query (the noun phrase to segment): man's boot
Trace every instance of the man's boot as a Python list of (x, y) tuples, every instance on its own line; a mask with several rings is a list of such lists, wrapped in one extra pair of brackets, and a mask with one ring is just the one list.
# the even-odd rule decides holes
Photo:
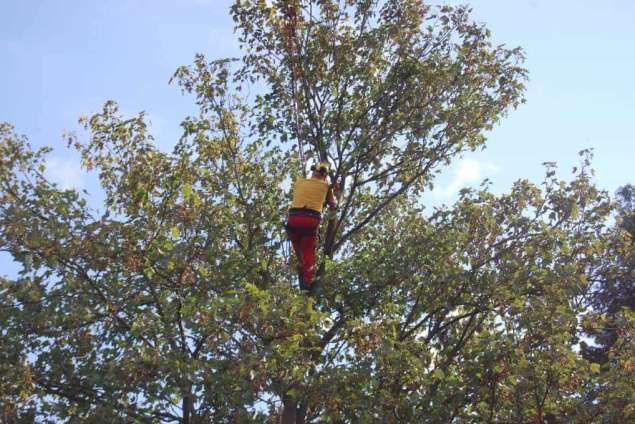
[(304, 291), (310, 292), (311, 290), (311, 284), (307, 284), (304, 280), (301, 273), (300, 275), (299, 273), (299, 288)]

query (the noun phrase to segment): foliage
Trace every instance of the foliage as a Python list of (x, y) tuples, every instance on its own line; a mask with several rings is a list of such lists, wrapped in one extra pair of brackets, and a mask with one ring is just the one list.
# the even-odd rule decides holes
[[(623, 232), (607, 227), (614, 207), (607, 195), (591, 183), (587, 154), (571, 182), (559, 181), (551, 164), (542, 187), (521, 179), (508, 194), (494, 195), (487, 188), (464, 190), (455, 205), (428, 212), (421, 205), (437, 171), (465, 151), (484, 146), (484, 132), (522, 101), (524, 75), (521, 50), (491, 45), (487, 28), (471, 22), (468, 8), (432, 7), (415, 0), (377, 2), (368, 0), (294, 2), (298, 11), (297, 51), (290, 52), (282, 2), (237, 1), (231, 10), (246, 54), (241, 60), (208, 61), (199, 55), (192, 66), (179, 68), (173, 78), (185, 92), (194, 93), (200, 114), (182, 120), (183, 135), (170, 154), (154, 147), (144, 115), (122, 117), (115, 102), (107, 102), (101, 112), (82, 120), (90, 138), (69, 137), (87, 169), (97, 172), (106, 197), (103, 209), (90, 208), (83, 193), (61, 189), (44, 178), (47, 149), (35, 150), (7, 124), (0, 125), (0, 247), (22, 266), (18, 277), (0, 281), (0, 394), (6, 421), (27, 421), (33, 418), (97, 422), (346, 422), (588, 422), (632, 419), (633, 317), (628, 311), (613, 320), (620, 336), (600, 365), (578, 353), (583, 326), (602, 324), (587, 306), (599, 279), (623, 271), (615, 257), (633, 250)], [(342, 186), (341, 209), (324, 218), (315, 298), (298, 291), (284, 244), (283, 224), (290, 180), (303, 172), (294, 152), (299, 138), (305, 141), (309, 156), (333, 163), (332, 179)], [(301, 67), (298, 75), (301, 127), (294, 127), (291, 81), (294, 61)]]
[(610, 240), (604, 255), (603, 264), (595, 275), (589, 298), (588, 314), (584, 318), (584, 331), (586, 338), (581, 347), (583, 356), (594, 364), (600, 373), (599, 384), (591, 389), (588, 395), (595, 400), (597, 407), (594, 412), (604, 420), (610, 422), (626, 422), (635, 418), (635, 409), (632, 401), (635, 397), (632, 382), (635, 377), (635, 347), (633, 339), (633, 333), (635, 313), (635, 251), (633, 247), (635, 208), (633, 201), (633, 186), (627, 185), (618, 190), (618, 222), (612, 232)]

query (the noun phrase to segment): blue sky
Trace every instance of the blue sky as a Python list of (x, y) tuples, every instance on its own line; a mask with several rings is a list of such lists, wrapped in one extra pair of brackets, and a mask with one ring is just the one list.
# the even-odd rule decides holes
[[(179, 121), (193, 110), (191, 101), (167, 81), (177, 66), (190, 63), (198, 51), (212, 57), (239, 55), (228, 10), (232, 0), (0, 0), (0, 119), (11, 123), (37, 146), (46, 144), (57, 148), (49, 160), (49, 176), (61, 184), (94, 191), (95, 177), (81, 172), (75, 152), (66, 150), (61, 135), (64, 129), (78, 130), (77, 117), (98, 111), (105, 100), (112, 99), (119, 103), (124, 113), (133, 114), (143, 110), (149, 114), (157, 142), (167, 149), (179, 138)], [(431, 204), (451, 201), (463, 185), (476, 185), (482, 178), (490, 177), (495, 191), (504, 192), (518, 178), (528, 178), (538, 182), (542, 178), (544, 161), (557, 161), (564, 177), (577, 162), (577, 151), (589, 147), (595, 148), (596, 183), (611, 192), (621, 185), (635, 180), (631, 165), (635, 156), (635, 86), (632, 77), (635, 64), (635, 1), (542, 0), (474, 0), (460, 3), (473, 5), (475, 18), (488, 24), (495, 42), (525, 48), (530, 76), (527, 92), (527, 104), (512, 112), (492, 133), (486, 151), (468, 155), (444, 172), (427, 201)]]

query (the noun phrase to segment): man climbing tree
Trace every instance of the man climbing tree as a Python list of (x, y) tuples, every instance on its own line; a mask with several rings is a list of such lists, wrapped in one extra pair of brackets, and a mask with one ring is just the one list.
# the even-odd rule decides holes
[[(183, 133), (171, 153), (155, 146), (144, 114), (123, 117), (114, 101), (83, 121), (87, 137), (70, 139), (81, 155), (84, 166), (97, 172), (106, 201), (94, 209), (82, 193), (57, 187), (46, 180), (46, 149), (34, 150), (9, 124), (0, 124), (0, 248), (21, 266), (16, 278), (0, 278), (0, 401), (5, 421), (209, 423), (346, 423), (553, 422), (596, 422), (583, 387), (604, 387), (595, 367), (578, 354), (581, 297), (593, 281), (600, 259), (606, 258), (606, 227), (612, 204), (582, 170), (567, 183), (550, 170), (543, 186), (520, 180), (505, 194), (465, 190), (454, 205), (429, 212), (420, 209), (437, 173), (465, 152), (485, 146), (485, 133), (522, 100), (525, 79), (522, 50), (493, 45), (487, 28), (471, 19), (469, 7), (430, 6), (419, 0), (235, 1), (232, 10), (244, 55), (239, 61), (197, 58), (191, 66), (179, 68), (173, 79), (196, 99), (197, 113), (182, 120)], [(314, 298), (289, 288), (282, 223), (289, 209), (287, 176), (296, 168), (301, 136), (308, 156), (331, 163), (330, 177), (339, 183), (338, 211), (324, 217), (323, 238), (311, 283), (321, 282), (320, 296)], [(603, 376), (617, 375), (610, 398), (625, 402), (623, 422), (632, 422), (632, 389), (625, 371), (633, 354), (602, 365)], [(632, 349), (635, 318), (625, 313), (620, 320), (625, 349)], [(293, 51), (289, 54), (288, 3), (298, 12)], [(621, 237), (614, 240), (616, 252), (628, 248)], [(607, 275), (613, 275), (615, 261), (606, 261)], [(314, 183), (324, 196), (325, 181)]]
[(312, 166), (312, 174), (310, 178), (300, 178), (296, 180), (293, 190), (293, 200), (288, 214), (287, 231), (299, 264), (299, 284), (301, 289), (311, 291), (315, 262), (315, 251), (323, 207), (326, 201), (332, 210), (337, 208), (337, 197), (338, 191), (336, 185), (328, 185), (327, 180), (329, 165), (325, 161)]

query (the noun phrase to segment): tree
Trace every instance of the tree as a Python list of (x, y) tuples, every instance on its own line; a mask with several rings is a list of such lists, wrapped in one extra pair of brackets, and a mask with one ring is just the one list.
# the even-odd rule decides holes
[[(526, 72), (519, 64), (523, 58), (521, 50), (490, 45), (488, 29), (469, 20), (469, 8), (431, 7), (418, 0), (381, 2), (361, 0), (349, 2), (321, 1), (236, 2), (231, 9), (245, 54), (239, 77), (263, 80), (270, 89), (256, 99), (263, 134), (269, 139), (289, 140), (291, 134), (309, 144), (309, 156), (332, 162), (335, 170), (330, 177), (341, 185), (344, 195), (340, 216), (329, 218), (323, 252), (329, 258), (395, 198), (405, 195), (418, 196), (432, 181), (432, 177), (439, 168), (464, 151), (482, 146), (486, 142), (482, 132), (492, 127), (508, 109), (520, 103)], [(291, 41), (286, 10), (290, 5), (298, 16), (295, 35)], [(301, 105), (299, 113), (300, 128), (294, 128), (294, 99)], [(293, 89), (295, 78), (299, 87), (297, 93)]]
[(619, 203), (619, 213), (621, 220), (620, 226), (631, 235), (631, 240), (635, 239), (635, 185), (629, 184), (618, 189), (617, 195)]
[[(618, 190), (618, 222), (614, 230), (615, 244), (606, 259), (608, 263), (604, 271), (599, 277), (590, 298), (590, 305), (596, 313), (605, 315), (614, 319), (625, 308), (631, 312), (635, 312), (635, 277), (633, 273), (635, 262), (632, 246), (635, 235), (635, 227), (633, 227), (633, 221), (635, 217), (635, 205), (632, 198), (633, 186), (627, 185)], [(585, 351), (588, 358), (598, 363), (605, 363), (607, 359), (607, 352), (619, 337), (617, 328), (609, 322), (598, 332), (590, 331), (599, 346), (595, 347), (585, 345)]]
[(595, 414), (610, 422), (630, 421), (635, 415), (632, 400), (635, 396), (635, 392), (632, 388), (632, 382), (635, 377), (635, 344), (633, 338), (635, 326), (635, 251), (632, 246), (635, 235), (635, 205), (633, 201), (633, 185), (626, 185), (618, 190), (617, 222), (613, 229), (602, 267), (599, 267), (588, 297), (589, 312), (585, 318), (584, 325), (586, 340), (582, 342), (582, 352), (584, 357), (596, 365), (600, 373), (598, 384), (591, 388), (589, 396), (596, 400)]
[[(607, 196), (592, 185), (585, 165), (570, 184), (556, 180), (550, 166), (543, 188), (520, 180), (507, 195), (495, 196), (486, 189), (464, 191), (455, 206), (426, 213), (420, 201), (439, 170), (464, 151), (484, 146), (484, 132), (521, 101), (525, 73), (520, 50), (491, 45), (486, 27), (470, 22), (469, 8), (432, 7), (417, 1), (332, 1), (292, 2), (298, 16), (292, 50), (285, 20), (289, 2), (235, 2), (232, 11), (246, 55), (240, 60), (208, 61), (199, 55), (192, 66), (179, 68), (173, 79), (196, 98), (200, 114), (182, 120), (183, 135), (171, 154), (154, 148), (144, 115), (122, 118), (115, 102), (107, 102), (102, 112), (82, 120), (90, 136), (86, 142), (70, 137), (86, 168), (97, 171), (106, 196), (103, 209), (90, 209), (81, 193), (60, 189), (44, 179), (46, 149), (35, 150), (6, 123), (0, 129), (0, 247), (23, 266), (18, 278), (2, 280), (0, 314), (2, 373), (0, 391), (7, 420), (27, 419), (25, 413), (71, 421), (128, 422), (349, 422), (552, 421), (552, 417), (583, 421), (589, 407), (579, 395), (593, 379), (591, 364), (575, 352), (589, 277), (600, 268), (608, 241), (604, 227), (612, 208)], [(284, 245), (283, 219), (289, 201), (288, 182), (303, 171), (295, 156), (298, 139), (304, 140), (308, 157), (328, 160), (335, 166), (331, 178), (342, 186), (342, 210), (327, 217), (323, 226), (317, 296), (309, 297), (298, 290)], [(295, 126), (293, 94), (298, 101), (299, 127)]]

